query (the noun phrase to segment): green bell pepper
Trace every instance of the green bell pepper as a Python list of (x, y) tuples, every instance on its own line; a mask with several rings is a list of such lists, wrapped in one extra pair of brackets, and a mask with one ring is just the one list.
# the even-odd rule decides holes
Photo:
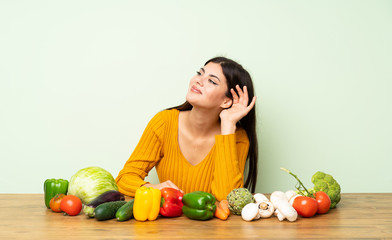
[(216, 205), (215, 204), (216, 200), (214, 196), (211, 194), (206, 192), (200, 191), (196, 191), (184, 195), (182, 201), (184, 205), (183, 204), (182, 210), (185, 216), (186, 216), (191, 219), (198, 220), (207, 220), (213, 218), (216, 209)]
[(68, 184), (69, 184), (68, 180), (60, 179), (46, 179), (44, 183), (45, 200), (45, 204), (47, 208), (50, 208), (49, 204), (51, 199), (57, 194), (65, 194), (66, 196), (68, 189)]

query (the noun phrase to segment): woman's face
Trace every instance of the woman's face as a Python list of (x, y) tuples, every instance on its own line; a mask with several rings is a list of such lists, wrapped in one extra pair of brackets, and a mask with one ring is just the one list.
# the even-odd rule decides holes
[(195, 76), (190, 80), (189, 88), (188, 92), (186, 96), (187, 101), (193, 106), (197, 106), (207, 108), (219, 108), (227, 100), (226, 93), (228, 89), (226, 79), (221, 68), (220, 64), (210, 62), (199, 70)]

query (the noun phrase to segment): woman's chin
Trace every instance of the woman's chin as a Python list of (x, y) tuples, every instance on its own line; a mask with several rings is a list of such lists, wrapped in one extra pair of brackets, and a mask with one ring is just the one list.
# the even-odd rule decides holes
[(195, 96), (191, 96), (193, 95), (188, 93), (186, 97), (186, 101), (192, 105), (193, 106), (198, 102), (196, 98), (195, 100)]

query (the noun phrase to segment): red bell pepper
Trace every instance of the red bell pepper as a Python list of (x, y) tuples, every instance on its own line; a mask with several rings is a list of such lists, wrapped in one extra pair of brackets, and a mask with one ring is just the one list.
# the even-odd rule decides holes
[(169, 217), (178, 217), (182, 215), (182, 205), (183, 207), (182, 199), (184, 194), (180, 191), (176, 189), (172, 188), (162, 188), (161, 191), (161, 196), (162, 196), (161, 200), (161, 204), (160, 213), (162, 216)]

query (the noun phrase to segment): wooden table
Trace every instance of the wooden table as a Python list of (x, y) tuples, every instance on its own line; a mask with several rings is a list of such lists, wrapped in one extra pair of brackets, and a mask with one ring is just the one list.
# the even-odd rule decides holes
[(244, 222), (240, 216), (231, 215), (228, 220), (223, 221), (216, 218), (206, 221), (197, 221), (188, 219), (184, 216), (176, 218), (165, 218), (159, 217), (156, 221), (138, 222), (133, 219), (125, 222), (119, 222), (115, 219), (106, 221), (99, 221), (88, 218), (82, 214), (73, 217), (65, 216), (61, 213), (55, 213), (45, 207), (43, 194), (0, 194), (0, 239), (93, 239), (134, 239), (138, 238), (147, 239), (151, 238), (166, 239), (200, 239), (204, 238), (227, 239), (254, 238), (292, 238), (297, 239), (306, 238), (315, 239), (320, 238), (335, 239), (344, 238), (357, 239), (364, 238), (379, 239), (392, 238), (392, 193), (372, 194), (348, 194), (342, 194), (342, 199), (337, 208), (324, 215), (317, 215), (311, 218), (298, 218), (297, 222), (280, 221), (275, 217), (251, 222)]

